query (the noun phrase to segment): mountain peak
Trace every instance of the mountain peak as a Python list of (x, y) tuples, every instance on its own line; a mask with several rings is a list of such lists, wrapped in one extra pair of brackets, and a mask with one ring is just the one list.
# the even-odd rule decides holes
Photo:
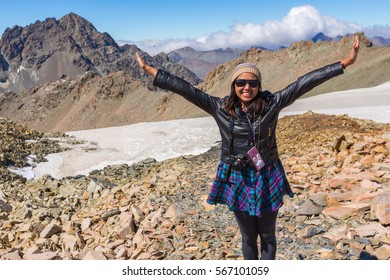
[(177, 52), (181, 52), (179, 51), (186, 52), (196, 52), (194, 51), (196, 50), (191, 47), (188, 46), (181, 48), (177, 50), (175, 51)]
[(333, 41), (333, 38), (330, 37), (321, 32), (320, 32), (315, 36), (313, 37), (312, 41), (316, 43), (317, 42), (326, 42)]
[(60, 20), (60, 21), (63, 20), (72, 20), (74, 21), (85, 22), (83, 23), (88, 22), (89, 24), (89, 21), (77, 14), (72, 12), (70, 12), (70, 13), (63, 16)]
[[(0, 93), (10, 91), (20, 93), (37, 85), (61, 79), (73, 77), (89, 71), (104, 76), (117, 71), (124, 71), (138, 78), (142, 76), (138, 67), (134, 67), (137, 63), (134, 57), (134, 48), (120, 48), (113, 38), (106, 32), (101, 33), (86, 19), (72, 12), (57, 20), (53, 18), (48, 18), (43, 21), (37, 21), (25, 27), (18, 27), (8, 28), (0, 40), (0, 47), (1, 51), (0, 58)], [(155, 59), (152, 63), (161, 68), (168, 67), (175, 74), (180, 75), (196, 85), (201, 81), (193, 73), (181, 65), (174, 65), (165, 59)], [(165, 58), (161, 54), (158, 58)]]
[(79, 32), (83, 30), (90, 32), (88, 33), (94, 32), (98, 32), (94, 26), (89, 21), (82, 17), (74, 13), (69, 13), (61, 18), (58, 23), (66, 30), (73, 33), (75, 32)]

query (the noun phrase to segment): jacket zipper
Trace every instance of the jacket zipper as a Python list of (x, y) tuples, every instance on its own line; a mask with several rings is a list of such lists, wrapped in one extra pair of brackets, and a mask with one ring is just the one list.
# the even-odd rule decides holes
[(270, 141), (269, 140), (271, 136), (271, 130), (269, 126), (268, 131), (268, 138), (267, 136), (268, 147), (270, 147)]

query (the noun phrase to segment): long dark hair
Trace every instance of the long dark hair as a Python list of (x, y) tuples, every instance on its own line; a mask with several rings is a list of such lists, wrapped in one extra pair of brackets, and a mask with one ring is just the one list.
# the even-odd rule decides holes
[[(241, 106), (240, 98), (236, 95), (234, 82), (231, 85), (231, 91), (229, 96), (225, 100), (224, 104), (225, 108), (231, 117), (236, 118), (235, 108)], [(260, 85), (258, 93), (247, 108), (248, 109), (248, 113), (252, 116), (260, 116), (264, 105), (263, 104), (263, 100), (261, 97), (261, 87)]]

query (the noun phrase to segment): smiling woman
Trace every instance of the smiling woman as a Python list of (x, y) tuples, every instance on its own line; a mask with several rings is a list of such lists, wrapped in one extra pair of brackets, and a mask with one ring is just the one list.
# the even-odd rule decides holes
[(277, 246), (275, 233), (276, 221), (279, 209), (283, 204), (283, 196), (288, 194), (291, 198), (293, 194), (288, 181), (278, 151), (276, 141), (276, 127), (280, 111), (291, 104), (308, 91), (330, 79), (343, 73), (344, 69), (356, 61), (359, 48), (359, 39), (356, 35), (350, 53), (344, 59), (308, 73), (285, 88), (273, 94), (267, 91), (262, 91), (261, 84), (261, 73), (255, 64), (243, 63), (236, 66), (232, 73), (230, 95), (223, 98), (212, 96), (196, 88), (187, 82), (165, 71), (157, 69), (145, 63), (140, 54), (136, 52), (136, 57), (141, 69), (153, 77), (153, 85), (177, 93), (212, 116), (217, 123), (222, 141), (221, 160), (217, 168), (217, 174), (211, 186), (207, 203), (212, 204), (226, 204), (234, 214), (242, 236), (242, 251), (245, 259), (259, 259), (258, 237), (260, 237), (261, 247), (260, 258), (268, 260), (275, 259)]

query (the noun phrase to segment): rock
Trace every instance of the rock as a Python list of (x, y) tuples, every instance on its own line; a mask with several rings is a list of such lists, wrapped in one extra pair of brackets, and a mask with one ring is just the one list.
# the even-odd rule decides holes
[(361, 182), (361, 187), (368, 190), (372, 191), (376, 191), (377, 189), (381, 187), (381, 185), (375, 182), (365, 179), (364, 178)]
[(339, 241), (339, 240), (346, 239), (347, 237), (348, 227), (345, 225), (341, 225), (343, 226), (333, 227), (331, 228), (326, 232), (322, 235), (325, 238), (329, 239), (333, 242), (335, 243)]
[(310, 227), (305, 230), (302, 236), (302, 237), (307, 238), (311, 237), (318, 234), (322, 233), (326, 230), (322, 227), (317, 226), (315, 227)]
[(55, 224), (48, 224), (43, 230), (40, 234), (40, 237), (43, 238), (49, 238), (53, 235), (58, 233), (62, 231), (62, 228)]
[(328, 180), (327, 184), (333, 189), (337, 189), (345, 185), (347, 181), (345, 180), (347, 179), (341, 178), (335, 178)]
[[(4, 195), (2, 201), (12, 206), (12, 211), (7, 212), (0, 208), (0, 258), (7, 259), (22, 257), (26, 259), (147, 259), (151, 260), (168, 259), (242, 259), (241, 246), (241, 236), (235, 220), (228, 208), (223, 205), (208, 207), (205, 201), (219, 161), (220, 145), (203, 154), (195, 156), (185, 156), (163, 161), (147, 160), (131, 165), (121, 164), (94, 171), (87, 175), (57, 179), (47, 176), (39, 180), (24, 181), (0, 170), (0, 187)], [(292, 198), (286, 196), (277, 221), (278, 259), (360, 259), (363, 251), (379, 259), (386, 258), (390, 237), (388, 225), (380, 222), (387, 204), (379, 208), (380, 197), (387, 197), (390, 172), (387, 154), (377, 154), (378, 146), (390, 147), (390, 141), (380, 137), (390, 126), (367, 123), (361, 125), (351, 118), (311, 114), (280, 120), (280, 153), (288, 178), (302, 182), (301, 186), (291, 182), (296, 195)], [(339, 154), (332, 150), (332, 144), (342, 135), (346, 135), (339, 147)], [(375, 162), (363, 165), (370, 154)], [(354, 144), (362, 145), (356, 153), (351, 150)], [(290, 136), (298, 130), (297, 139)], [(304, 137), (305, 129), (310, 137)]]
[(338, 220), (344, 220), (359, 213), (360, 212), (364, 211), (369, 210), (370, 206), (366, 203), (350, 203), (352, 204), (348, 204), (340, 206), (336, 206), (325, 208), (322, 212), (322, 214), (326, 215)]
[(321, 213), (323, 208), (324, 207), (319, 206), (315, 204), (310, 200), (307, 200), (302, 204), (296, 212), (297, 215), (309, 215), (307, 216), (313, 215), (317, 215)]
[(24, 259), (29, 260), (53, 260), (59, 258), (58, 253), (49, 251), (45, 251), (45, 252), (36, 253), (32, 253), (30, 254), (26, 253), (24, 256)]
[(106, 256), (102, 253), (104, 252), (96, 251), (89, 251), (83, 258), (83, 260), (107, 260)]
[(119, 216), (119, 220), (118, 227), (117, 231), (120, 232), (121, 236), (125, 237), (130, 234), (134, 234), (136, 231), (136, 227), (133, 219), (133, 215), (129, 212), (125, 211), (127, 212), (122, 212)]
[(81, 226), (81, 230), (82, 232), (86, 232), (89, 228), (90, 230), (90, 228), (92, 224), (92, 219), (90, 218), (86, 218), (82, 221)]
[(326, 248), (322, 248), (316, 251), (316, 253), (320, 255), (321, 259), (325, 259), (330, 260), (328, 259), (332, 259), (336, 258), (334, 256), (334, 251), (335, 250)]
[(319, 192), (310, 196), (310, 201), (311, 199), (314, 203), (316, 205), (324, 207), (327, 206), (328, 202), (328, 194), (324, 192)]
[(12, 210), (12, 206), (9, 204), (1, 200), (0, 201), (0, 210), (7, 212), (11, 212)]
[(164, 215), (164, 218), (172, 219), (172, 220), (176, 221), (179, 216), (183, 215), (183, 213), (177, 205), (173, 204), (171, 205), (170, 205)]
[(208, 195), (203, 195), (199, 198), (201, 199), (201, 203), (205, 210), (205, 211), (209, 212), (207, 211), (211, 211), (215, 209), (215, 205), (211, 205), (206, 202), (206, 201), (208, 197)]
[(133, 204), (131, 207), (131, 211), (135, 221), (138, 223), (142, 221), (140, 220), (143, 220), (144, 216), (144, 214), (141, 209), (137, 206)]
[(328, 195), (329, 200), (336, 200), (339, 202), (343, 202), (348, 201), (352, 202), (356, 201), (357, 197), (358, 197), (363, 194), (367, 193), (367, 190), (365, 190), (360, 188), (354, 190), (341, 193), (333, 193)]
[(378, 258), (380, 260), (389, 260), (390, 258), (390, 245), (386, 244), (385, 244), (380, 247), (376, 249), (375, 250), (375, 254)]
[(378, 234), (385, 236), (389, 234), (390, 234), (390, 231), (381, 225), (376, 223), (367, 223), (369, 224), (359, 226), (355, 228), (356, 233), (360, 236), (363, 237), (372, 237)]
[(2, 254), (0, 254), (0, 260), (21, 260), (22, 258), (20, 252), (17, 250), (13, 250), (13, 251), (8, 253)]
[(106, 213), (102, 216), (102, 220), (105, 221), (106, 221), (111, 217), (115, 216), (121, 213), (122, 212), (118, 209), (114, 208), (115, 209), (111, 209)]
[(378, 196), (371, 201), (370, 207), (371, 211), (370, 210), (371, 215), (371, 219), (377, 219), (382, 225), (386, 225), (390, 224), (390, 192), (385, 193), (385, 194)]
[(78, 241), (76, 236), (72, 234), (65, 234), (63, 235), (62, 236), (62, 246), (63, 250), (67, 251), (71, 251), (71, 252), (75, 251), (79, 249), (77, 240)]
[(127, 250), (126, 246), (120, 246), (120, 247), (117, 251), (115, 257), (115, 259), (126, 259), (128, 255), (127, 254)]
[[(381, 192), (375, 192), (371, 193), (364, 193), (357, 196), (355, 198), (354, 202), (358, 203), (362, 202), (366, 203), (370, 203), (373, 199), (381, 195)], [(371, 209), (371, 206), (370, 207)]]

